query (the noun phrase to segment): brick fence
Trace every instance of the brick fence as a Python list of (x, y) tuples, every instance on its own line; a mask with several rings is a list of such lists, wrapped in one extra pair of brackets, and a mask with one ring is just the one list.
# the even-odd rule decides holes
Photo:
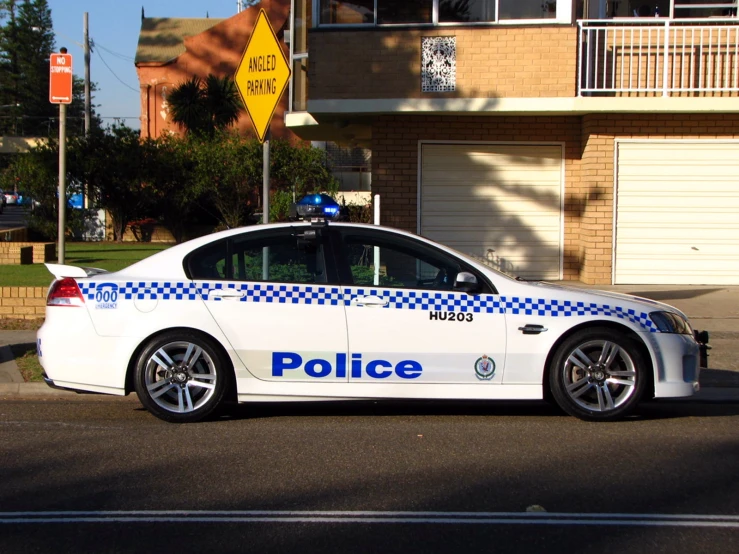
[(25, 319), (41, 319), (45, 317), (46, 297), (48, 287), (0, 287), (0, 318)]

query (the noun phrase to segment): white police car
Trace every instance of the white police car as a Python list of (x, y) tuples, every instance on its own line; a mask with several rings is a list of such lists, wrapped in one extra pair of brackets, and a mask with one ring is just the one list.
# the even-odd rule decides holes
[(699, 345), (684, 314), (669, 306), (630, 296), (518, 281), (432, 241), (401, 231), (372, 225), (299, 223), (256, 226), (226, 231), (180, 244), (115, 273), (47, 264), (57, 278), (49, 289), (45, 322), (38, 334), (38, 351), (49, 385), (67, 389), (124, 395), (135, 390), (144, 406), (159, 418), (176, 423), (202, 420), (224, 400), (255, 401), (402, 398), (441, 399), (552, 399), (571, 415), (590, 420), (613, 420), (632, 412), (641, 399), (688, 396), (698, 389)]

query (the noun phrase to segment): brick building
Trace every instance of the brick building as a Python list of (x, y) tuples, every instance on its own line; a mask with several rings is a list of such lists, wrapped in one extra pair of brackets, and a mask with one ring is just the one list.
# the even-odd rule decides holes
[[(290, 0), (263, 0), (260, 6), (242, 11), (236, 15), (227, 19), (207, 18), (147, 18), (142, 11), (142, 23), (135, 60), (141, 93), (141, 131), (143, 137), (158, 137), (164, 132), (183, 132), (170, 120), (166, 94), (174, 87), (194, 76), (205, 78), (208, 74), (233, 76), (239, 63), (261, 7), (265, 10), (286, 54), (288, 49), (284, 42), (285, 30), (288, 24)], [(275, 111), (271, 126), (272, 136), (280, 138), (295, 138), (284, 126), (284, 115), (289, 101), (286, 95)], [(245, 112), (238, 122), (239, 129), (246, 133), (251, 132), (251, 124)]]
[(513, 273), (532, 278), (579, 280), (588, 283), (739, 284), (739, 27), (733, 2), (662, 0), (656, 2), (551, 0), (420, 0), (397, 2), (390, 0), (293, 0), (290, 28), (290, 48), (294, 77), (286, 126), (302, 138), (369, 146), (372, 152), (372, 193), (382, 195), (382, 223), (421, 233)]

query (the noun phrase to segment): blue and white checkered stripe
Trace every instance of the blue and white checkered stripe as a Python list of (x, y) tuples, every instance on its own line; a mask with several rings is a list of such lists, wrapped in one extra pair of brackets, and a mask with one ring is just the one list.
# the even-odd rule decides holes
[(484, 295), (473, 296), (456, 292), (426, 292), (408, 291), (400, 289), (368, 289), (348, 287), (344, 289), (344, 305), (349, 306), (352, 300), (359, 297), (376, 296), (388, 301), (387, 308), (404, 309), (482, 313), (505, 313), (502, 297), (490, 295)]
[(204, 300), (219, 301), (218, 297), (210, 298), (210, 293), (215, 290), (235, 290), (245, 293), (240, 302), (257, 302), (338, 306), (342, 304), (342, 296), (340, 288), (327, 286), (287, 285), (240, 283), (197, 283), (198, 288), (202, 295)]
[(91, 282), (81, 282), (79, 286), (84, 297), (88, 300), (95, 300), (96, 287), (103, 289), (112, 285), (117, 286), (118, 300), (195, 300), (199, 299), (197, 287), (192, 282), (135, 282), (113, 283)]
[(657, 328), (651, 320), (646, 312), (638, 312), (632, 309), (625, 309), (619, 306), (613, 306), (602, 304), (566, 301), (567, 300), (552, 300), (514, 297), (510, 298), (501, 297), (505, 308), (506, 313), (530, 315), (571, 317), (575, 316), (600, 315), (627, 320), (639, 325), (651, 332), (657, 332)]
[(628, 320), (652, 332), (658, 331), (646, 312), (641, 312), (616, 306), (559, 300), (483, 295), (474, 296), (458, 293), (434, 292), (416, 292), (393, 289), (360, 289), (346, 287), (344, 291), (345, 295), (345, 305), (349, 306), (354, 298), (365, 296), (377, 296), (388, 300), (387, 308), (480, 313), (508, 313), (516, 315), (533, 315), (557, 317), (591, 316), (600, 315)]
[[(113, 284), (118, 287), (118, 300), (195, 300), (201, 297), (206, 301), (221, 301), (220, 297), (211, 297), (210, 293), (215, 290), (235, 290), (245, 293), (240, 302), (254, 302), (337, 306), (350, 306), (353, 299), (366, 296), (375, 296), (388, 300), (386, 308), (451, 312), (550, 316), (555, 317), (600, 316), (612, 317), (632, 322), (651, 332), (659, 331), (646, 313), (611, 305), (536, 298), (483, 295), (472, 296), (463, 293), (431, 291), (426, 292), (391, 289), (345, 287), (342, 292), (341, 288), (329, 286), (249, 283), (197, 282), (126, 282)], [(92, 281), (83, 281), (78, 284), (86, 300), (95, 301), (96, 286), (103, 288), (112, 284)]]

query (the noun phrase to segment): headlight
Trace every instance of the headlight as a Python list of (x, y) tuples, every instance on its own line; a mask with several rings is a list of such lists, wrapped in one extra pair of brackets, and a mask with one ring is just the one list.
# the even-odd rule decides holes
[(693, 330), (690, 324), (685, 318), (678, 314), (670, 312), (659, 311), (661, 312), (653, 312), (649, 314), (650, 319), (654, 322), (660, 332), (667, 333), (694, 335)]

